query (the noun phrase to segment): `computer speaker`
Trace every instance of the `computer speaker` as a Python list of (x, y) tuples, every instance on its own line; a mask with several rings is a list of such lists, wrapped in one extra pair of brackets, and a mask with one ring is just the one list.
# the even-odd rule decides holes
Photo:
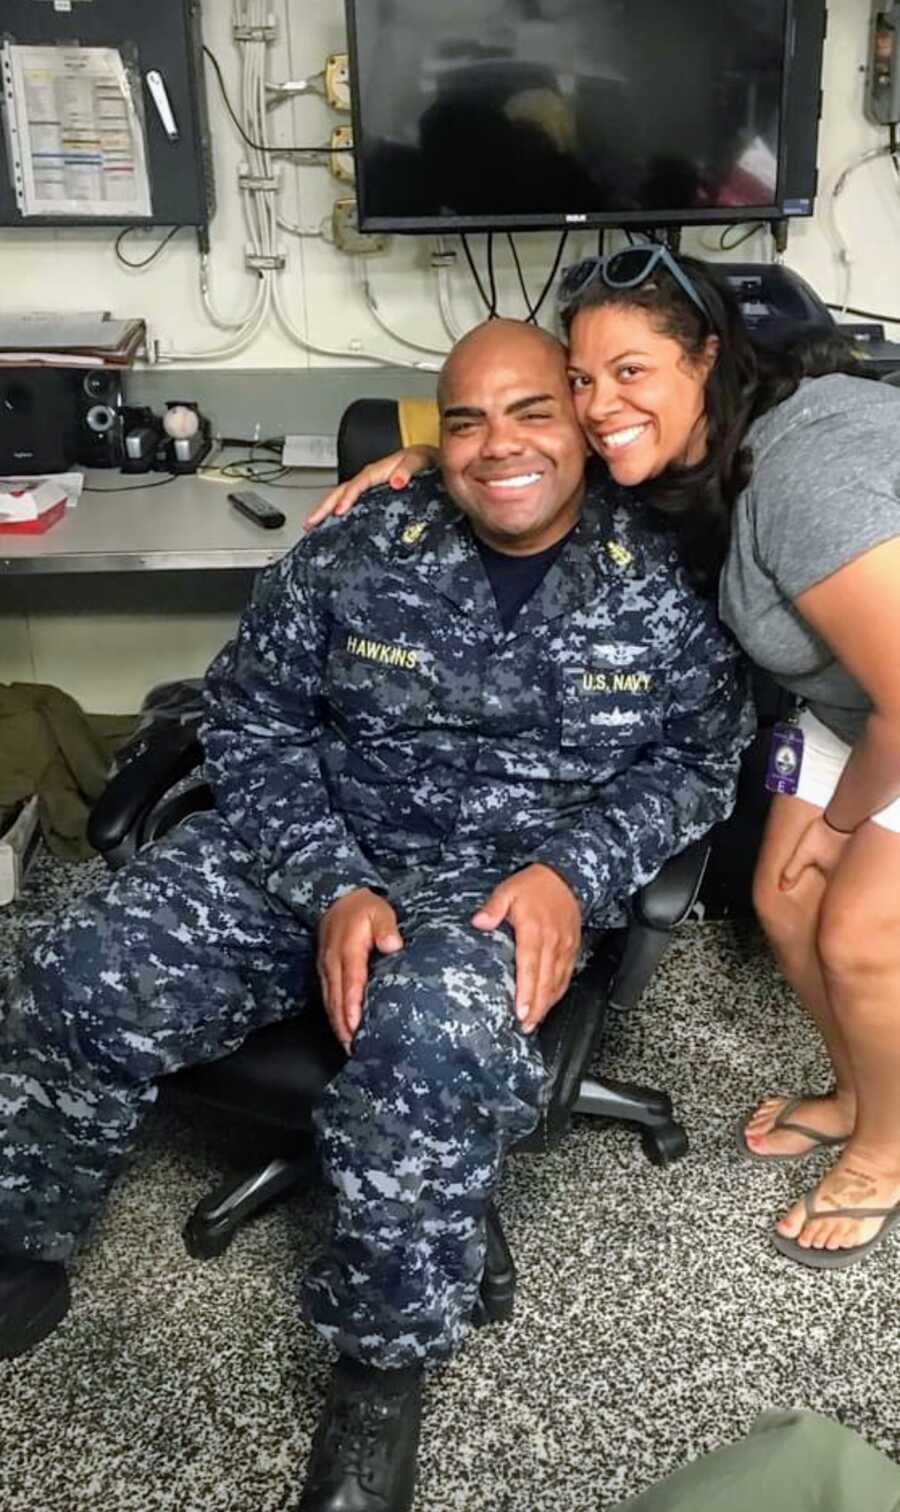
[(65, 471), (75, 465), (96, 468), (119, 467), (122, 457), (122, 377), (119, 370), (52, 367), (0, 367), (0, 475), (34, 475)]
[(65, 471), (76, 462), (79, 448), (79, 416), (74, 400), (73, 376), (70, 369), (33, 367), (0, 367), (0, 475), (37, 474)]
[(122, 437), (121, 414), (123, 399), (121, 371), (114, 369), (93, 369), (86, 372), (72, 375), (77, 381), (76, 391), (78, 414), (79, 449), (77, 461), (88, 468), (118, 467), (122, 459)]

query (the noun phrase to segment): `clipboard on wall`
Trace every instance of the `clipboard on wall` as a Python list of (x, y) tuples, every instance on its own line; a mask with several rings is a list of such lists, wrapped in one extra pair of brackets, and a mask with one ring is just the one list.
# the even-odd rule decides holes
[[(74, 0), (69, 11), (31, 0), (0, 0), (3, 128), (0, 132), (0, 227), (151, 224), (195, 226), (205, 236), (215, 205), (202, 59), (199, 0), (157, 0), (141, 6), (117, 0)], [(106, 144), (115, 149), (118, 128), (124, 156), (117, 165), (115, 152), (95, 154), (98, 123), (105, 131)], [(86, 141), (79, 141), (78, 90), (84, 102), (89, 96)], [(64, 106), (73, 105), (76, 130), (72, 139), (64, 135), (74, 115), (58, 108), (60, 89)], [(40, 64), (55, 62), (56, 83), (48, 88)], [(49, 117), (42, 114), (41, 87), (52, 108)], [(158, 107), (160, 81), (169, 115)], [(120, 187), (128, 192), (114, 196), (118, 176)], [(70, 144), (85, 154), (66, 153)]]

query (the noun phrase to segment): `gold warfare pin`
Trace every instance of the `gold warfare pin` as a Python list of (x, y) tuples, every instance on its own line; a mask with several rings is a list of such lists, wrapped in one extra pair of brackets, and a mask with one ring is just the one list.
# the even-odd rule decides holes
[(425, 532), (427, 528), (427, 522), (423, 521), (419, 521), (408, 525), (403, 532), (401, 539), (403, 544), (408, 545), (412, 545), (416, 544)]
[(606, 548), (609, 555), (616, 564), (621, 567), (626, 567), (633, 561), (633, 555), (626, 547), (615, 541), (607, 541)]

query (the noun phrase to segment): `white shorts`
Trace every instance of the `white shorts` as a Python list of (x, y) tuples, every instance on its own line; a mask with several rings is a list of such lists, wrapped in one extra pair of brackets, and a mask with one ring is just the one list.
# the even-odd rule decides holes
[[(795, 796), (824, 809), (831, 800), (852, 750), (851, 746), (840, 739), (808, 710), (804, 709), (800, 717), (799, 724), (804, 740), (798, 787)], [(900, 833), (900, 797), (870, 817), (872, 822), (893, 832)]]

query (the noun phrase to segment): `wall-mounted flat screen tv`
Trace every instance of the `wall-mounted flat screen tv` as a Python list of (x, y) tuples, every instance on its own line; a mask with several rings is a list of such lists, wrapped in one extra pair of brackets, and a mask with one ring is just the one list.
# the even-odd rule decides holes
[(812, 213), (825, 0), (563, 0), (347, 0), (360, 225), (371, 230), (418, 231), (740, 221)]

